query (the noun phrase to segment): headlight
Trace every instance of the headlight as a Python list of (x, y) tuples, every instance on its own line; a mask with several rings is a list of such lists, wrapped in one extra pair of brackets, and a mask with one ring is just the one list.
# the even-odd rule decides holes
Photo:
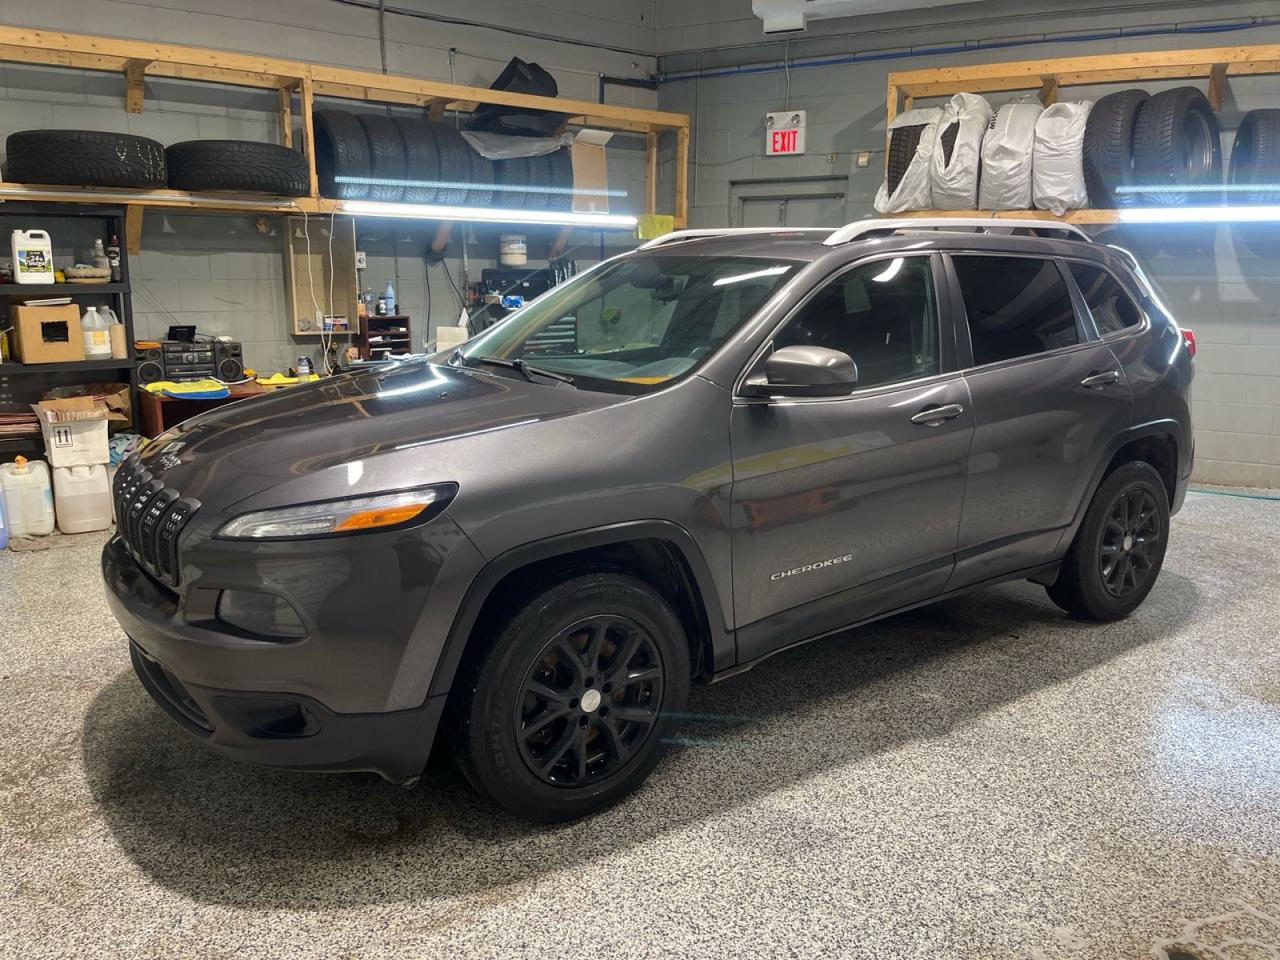
[(442, 511), (457, 490), (455, 485), (447, 484), (361, 498), (330, 501), (249, 513), (233, 519), (220, 529), (217, 535), (221, 539), (264, 540), (325, 537), (398, 527), (413, 522), (424, 522)]

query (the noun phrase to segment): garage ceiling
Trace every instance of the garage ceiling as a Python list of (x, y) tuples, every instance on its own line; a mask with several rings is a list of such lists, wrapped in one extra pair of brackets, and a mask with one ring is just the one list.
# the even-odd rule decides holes
[(932, 0), (901, 2), (897, 0), (752, 0), (752, 12), (762, 21), (765, 34), (795, 33), (805, 31), (810, 20), (854, 17), (872, 14), (897, 13), (909, 10), (975, 2), (972, 0)]

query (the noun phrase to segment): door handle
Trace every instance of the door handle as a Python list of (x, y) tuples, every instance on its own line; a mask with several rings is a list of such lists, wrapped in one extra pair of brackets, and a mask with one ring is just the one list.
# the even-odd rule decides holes
[(946, 405), (927, 407), (910, 418), (912, 423), (934, 427), (939, 426), (944, 422), (960, 417), (964, 412), (964, 407), (960, 404), (955, 403)]
[(1093, 389), (1115, 384), (1120, 381), (1121, 375), (1119, 371), (1113, 370), (1109, 371), (1093, 373), (1085, 378), (1080, 382), (1083, 387)]

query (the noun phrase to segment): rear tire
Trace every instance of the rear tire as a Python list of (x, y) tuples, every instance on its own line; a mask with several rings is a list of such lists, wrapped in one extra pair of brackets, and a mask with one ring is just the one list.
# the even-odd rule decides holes
[(1156, 582), (1163, 563), (1169, 532), (1169, 507), (1167, 491), (1158, 472), (1147, 462), (1133, 461), (1118, 468), (1106, 477), (1094, 496), (1054, 584), (1045, 587), (1051, 600), (1065, 611), (1078, 618), (1099, 621), (1121, 620), (1142, 604)]
[(452, 746), (462, 772), (477, 790), (514, 815), (539, 822), (559, 822), (578, 818), (608, 807), (639, 786), (665, 752), (665, 744), (687, 702), (690, 665), (686, 634), (672, 607), (648, 584), (619, 572), (582, 574), (542, 590), (518, 607), (460, 674), (454, 710), (456, 728)]

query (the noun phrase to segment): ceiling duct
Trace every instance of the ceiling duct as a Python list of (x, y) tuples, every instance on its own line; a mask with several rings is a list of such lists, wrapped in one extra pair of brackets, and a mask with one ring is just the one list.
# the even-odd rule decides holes
[(765, 35), (804, 32), (810, 20), (846, 18), (875, 14), (899, 13), (914, 9), (922, 9), (971, 2), (975, 0), (912, 0), (904, 3), (900, 0), (752, 0), (752, 13), (762, 21)]

